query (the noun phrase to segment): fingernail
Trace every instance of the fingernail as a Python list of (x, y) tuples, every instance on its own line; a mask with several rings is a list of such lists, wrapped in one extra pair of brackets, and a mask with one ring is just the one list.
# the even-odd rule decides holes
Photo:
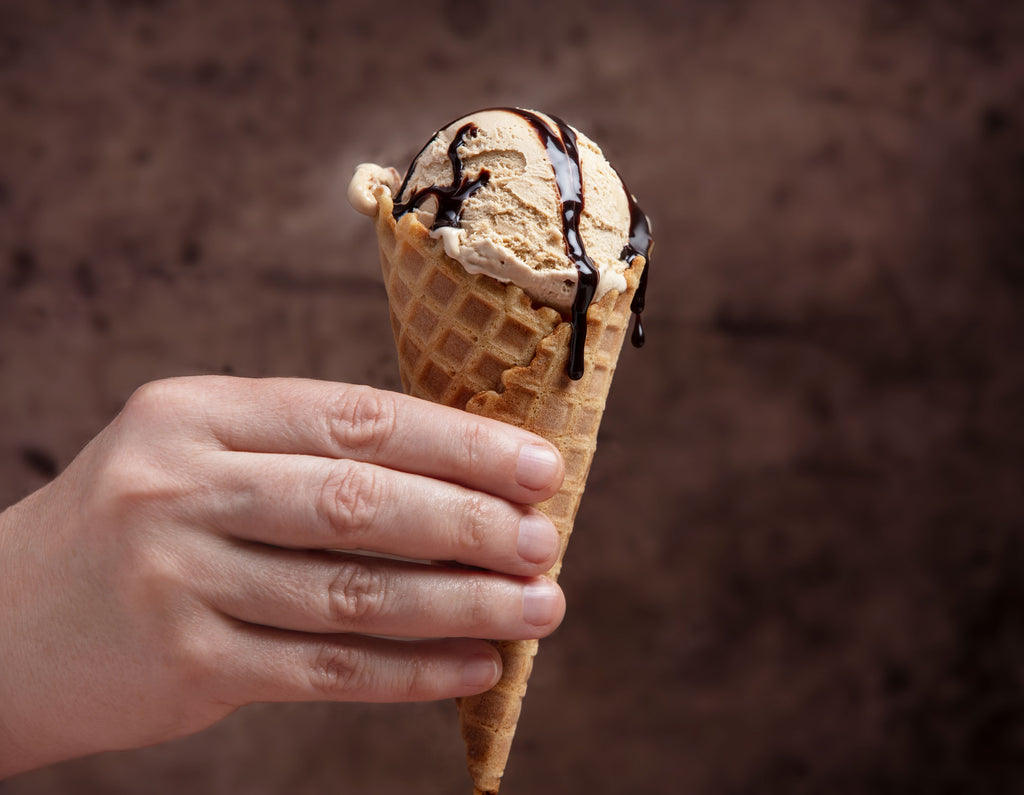
[(522, 559), (535, 564), (543, 563), (551, 559), (555, 554), (559, 541), (557, 531), (549, 519), (540, 512), (527, 513), (520, 521), (517, 548), (517, 552)]
[(558, 599), (558, 588), (553, 582), (542, 580), (525, 586), (523, 596), (523, 619), (528, 623), (535, 626), (545, 625), (551, 622)]
[(557, 476), (560, 468), (558, 457), (554, 450), (546, 446), (534, 444), (523, 445), (520, 451), (516, 471), (516, 479), (520, 486), (533, 490), (537, 490), (550, 486)]
[(462, 672), (462, 682), (464, 687), (476, 690), (487, 689), (495, 684), (499, 674), (498, 665), (492, 657), (479, 655), (472, 658), (464, 665)]

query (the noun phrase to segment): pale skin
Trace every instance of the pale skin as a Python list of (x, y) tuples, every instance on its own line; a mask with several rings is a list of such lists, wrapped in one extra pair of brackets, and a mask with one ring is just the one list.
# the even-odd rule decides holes
[[(546, 636), (560, 624), (566, 605), (557, 585), (543, 576), (557, 556), (557, 533), (534, 505), (556, 493), (564, 473), (562, 461), (551, 444), (520, 429), (393, 393), (362, 387), (292, 379), (197, 377), (154, 382), (138, 390), (121, 412), (55, 480), (0, 515), (0, 778), (82, 755), (145, 746), (201, 731), (247, 703), (295, 701), (417, 701), (469, 695), (491, 688), (500, 674), (500, 658), (484, 638), (526, 639)], [(413, 561), (454, 561), (447, 566)]]

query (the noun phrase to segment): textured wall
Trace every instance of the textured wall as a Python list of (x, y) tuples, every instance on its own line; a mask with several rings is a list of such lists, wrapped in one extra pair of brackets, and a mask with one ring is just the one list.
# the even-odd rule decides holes
[[(1019, 491), (1024, 475), (1024, 12), (1016, 2), (634, 2), (400, 3), (0, 0), (0, 504), (10, 504), (60, 470), (144, 380), (189, 372), (302, 376), (398, 386), (371, 225), (350, 211), (343, 195), (353, 166), (364, 159), (404, 166), (434, 128), (475, 107), (513, 103), (558, 113), (602, 144), (654, 219), (657, 241), (649, 294), (648, 347), (625, 350), (563, 580), (570, 610), (564, 626), (542, 646), (505, 788), (512, 793), (1004, 793), (1024, 779), (1024, 509)], [(157, 748), (72, 762), (0, 784), (5, 793), (459, 793), (467, 790), (453, 706), (282, 705), (249, 707), (203, 735)]]

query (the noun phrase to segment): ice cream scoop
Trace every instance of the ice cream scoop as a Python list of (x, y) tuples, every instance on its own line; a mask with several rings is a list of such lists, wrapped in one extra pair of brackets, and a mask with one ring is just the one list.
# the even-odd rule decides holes
[[(415, 158), (401, 182), (396, 171), (367, 163), (358, 167), (348, 192), (354, 206), (369, 215), (376, 213), (375, 190), (385, 187), (391, 192), (395, 218), (413, 212), (433, 236), (443, 241), (445, 252), (472, 274), (483, 274), (504, 283), (516, 284), (536, 302), (554, 308), (570, 319), (573, 328), (569, 366), (570, 377), (578, 378), (583, 371), (586, 330), (585, 317), (590, 304), (612, 290), (625, 290), (625, 272), (640, 253), (649, 261), (650, 223), (623, 182), (595, 143), (556, 117), (524, 109), (498, 108), (472, 113), (439, 129)], [(632, 305), (637, 318), (632, 341), (639, 346), (644, 342), (639, 315), (644, 305), (645, 278)]]

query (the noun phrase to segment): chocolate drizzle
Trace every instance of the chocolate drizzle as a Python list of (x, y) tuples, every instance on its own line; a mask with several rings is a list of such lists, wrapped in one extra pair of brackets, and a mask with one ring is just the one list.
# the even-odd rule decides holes
[(582, 175), (576, 136), (573, 130), (557, 117), (549, 116), (558, 128), (557, 134), (539, 115), (523, 110), (515, 110), (517, 114), (526, 119), (537, 132), (546, 149), (560, 195), (563, 236), (567, 255), (578, 271), (577, 290), (572, 304), (570, 321), (571, 329), (568, 375), (573, 381), (581, 378), (584, 371), (584, 355), (587, 329), (586, 316), (597, 290), (600, 273), (586, 252), (579, 228), (584, 205)]
[[(554, 127), (538, 114), (518, 108), (494, 108), (520, 116), (533, 127), (545, 148), (552, 167), (560, 199), (563, 234), (567, 256), (578, 272), (577, 290), (570, 311), (571, 336), (567, 373), (573, 381), (581, 378), (584, 371), (587, 311), (596, 294), (600, 272), (586, 252), (580, 229), (584, 206), (584, 187), (576, 134), (569, 125), (557, 117), (547, 114)], [(488, 182), (490, 174), (483, 168), (475, 179), (466, 179), (459, 149), (468, 138), (476, 134), (477, 126), (469, 122), (459, 129), (449, 145), (448, 156), (454, 173), (451, 186), (431, 186), (414, 191), (406, 201), (395, 205), (393, 213), (395, 218), (419, 206), (429, 197), (434, 197), (438, 205), (432, 229), (458, 226), (464, 201)], [(649, 220), (623, 182), (630, 209), (630, 235), (619, 258), (630, 264), (641, 254), (647, 262), (631, 304), (635, 320), (631, 341), (635, 347), (641, 347), (646, 339), (640, 315), (643, 313), (652, 239)], [(427, 143), (413, 161), (395, 198), (400, 199), (406, 191), (418, 161), (431, 142)]]
[(653, 243), (650, 223), (649, 219), (638, 205), (633, 195), (622, 182), (629, 202), (630, 214), (630, 233), (628, 241), (619, 257), (631, 265), (637, 256), (644, 256), (646, 264), (641, 274), (637, 289), (631, 302), (631, 308), (634, 318), (634, 325), (630, 340), (634, 347), (641, 348), (645, 342), (645, 332), (642, 321), (642, 315), (645, 305), (645, 298), (650, 259), (650, 251)]
[[(418, 207), (431, 196), (437, 200), (436, 217), (430, 229), (434, 230), (444, 227), (458, 227), (464, 201), (489, 182), (490, 174), (486, 169), (481, 169), (475, 180), (467, 179), (463, 174), (464, 166), (458, 151), (467, 138), (474, 136), (478, 129), (475, 124), (467, 123), (459, 129), (449, 146), (447, 154), (453, 170), (453, 180), (451, 186), (432, 186), (415, 191), (405, 203), (394, 205), (393, 217), (397, 218), (409, 211)], [(399, 198), (404, 192), (416, 164), (424, 150), (421, 150), (412, 164), (396, 197)]]

